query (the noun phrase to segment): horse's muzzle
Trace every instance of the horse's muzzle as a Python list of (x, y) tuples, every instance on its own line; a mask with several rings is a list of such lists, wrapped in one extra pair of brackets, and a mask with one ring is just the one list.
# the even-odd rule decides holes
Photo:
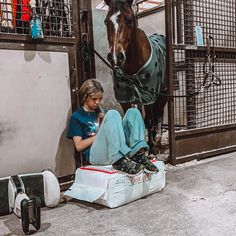
[(108, 53), (107, 58), (107, 59), (111, 64), (113, 66), (120, 66), (124, 63), (125, 59), (125, 57), (123, 53), (119, 52), (117, 55), (116, 54), (114, 58), (112, 53)]

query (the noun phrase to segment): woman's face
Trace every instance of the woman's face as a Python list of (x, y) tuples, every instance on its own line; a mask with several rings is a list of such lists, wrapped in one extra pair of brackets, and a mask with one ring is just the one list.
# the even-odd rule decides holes
[(97, 92), (92, 94), (85, 100), (84, 105), (88, 110), (89, 111), (95, 111), (99, 106), (101, 102), (103, 97), (103, 93), (101, 92)]

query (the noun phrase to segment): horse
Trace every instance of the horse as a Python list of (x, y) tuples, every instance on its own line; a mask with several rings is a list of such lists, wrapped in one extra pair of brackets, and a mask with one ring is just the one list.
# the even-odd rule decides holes
[(144, 105), (144, 112), (142, 112), (146, 128), (148, 129), (148, 143), (150, 147), (150, 153), (154, 153), (155, 145), (157, 146), (161, 141), (161, 133), (164, 110), (167, 100), (166, 72), (166, 52), (165, 37), (161, 35), (155, 34), (148, 37), (143, 30), (137, 27), (137, 23), (134, 12), (132, 8), (133, 0), (105, 0), (105, 2), (108, 6), (108, 12), (104, 20), (107, 30), (107, 37), (109, 45), (109, 50), (107, 58), (113, 69), (113, 80), (115, 96), (117, 100), (121, 105), (124, 112), (134, 104), (140, 105)]

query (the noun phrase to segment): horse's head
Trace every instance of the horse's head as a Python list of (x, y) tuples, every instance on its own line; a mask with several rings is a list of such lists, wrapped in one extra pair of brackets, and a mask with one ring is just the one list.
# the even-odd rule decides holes
[(109, 7), (107, 15), (105, 19), (105, 24), (107, 28), (107, 34), (109, 45), (109, 52), (107, 57), (112, 66), (117, 66), (122, 67), (126, 59), (126, 53), (128, 49), (130, 43), (132, 39), (132, 34), (134, 33), (137, 26), (136, 25), (134, 13), (131, 7), (133, 0), (104, 0)]

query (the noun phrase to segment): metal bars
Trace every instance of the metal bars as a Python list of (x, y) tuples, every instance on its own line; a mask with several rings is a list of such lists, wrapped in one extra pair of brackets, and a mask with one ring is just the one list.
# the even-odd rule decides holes
[[(177, 26), (178, 31), (173, 32), (178, 36), (173, 38), (174, 51), (173, 67), (174, 79), (178, 81), (178, 86), (174, 88), (174, 95), (187, 95), (183, 98), (175, 98), (174, 106), (175, 112), (175, 125), (176, 129), (189, 129), (229, 124), (236, 122), (236, 116), (234, 106), (236, 99), (235, 95), (236, 89), (236, 83), (234, 79), (236, 72), (236, 51), (234, 50), (236, 46), (236, 6), (235, 1), (231, 0), (222, 1), (218, 0), (183, 0), (177, 2), (176, 8), (172, 8), (172, 12), (179, 12), (173, 24)], [(210, 50), (212, 61), (214, 57), (213, 67), (214, 73), (221, 81), (220, 85), (213, 83), (214, 77), (206, 74), (212, 69), (207, 59)], [(204, 46), (200, 47), (197, 46), (195, 27), (200, 26), (202, 30)], [(207, 45), (207, 41), (208, 37), (212, 37), (214, 41), (211, 45)], [(204, 81), (210, 82), (210, 86), (204, 86)], [(187, 96), (196, 92), (200, 92), (195, 96)]]
[[(216, 46), (227, 47), (235, 47), (236, 37), (236, 16), (235, 12), (236, 8), (236, 3), (232, 0), (219, 1), (221, 0), (177, 0), (176, 3), (176, 11), (178, 12), (176, 25), (178, 23), (178, 35), (182, 35), (182, 40), (178, 40), (184, 42), (184, 44), (189, 44), (196, 43), (195, 26), (201, 26), (203, 30), (204, 41), (206, 42), (208, 35), (214, 35), (215, 39)], [(185, 36), (193, 33), (193, 38)]]
[(173, 164), (181, 163), (195, 159), (201, 159), (229, 152), (236, 151), (236, 114), (235, 109), (236, 95), (236, 84), (235, 80), (236, 72), (236, 4), (234, 0), (165, 0), (166, 11), (167, 60), (168, 94), (170, 95), (168, 103), (168, 117), (170, 156), (170, 162)]
[[(36, 3), (36, 11), (42, 23), (43, 31), (44, 35), (50, 37), (61, 37), (66, 38), (73, 37), (72, 11), (72, 6), (71, 0), (37, 0)], [(30, 32), (30, 24), (31, 12), (32, 12), (29, 0), (0, 0), (0, 34), (22, 34), (28, 35)]]
[[(186, 50), (175, 49), (174, 52), (174, 75), (178, 81), (178, 89), (174, 92), (176, 96), (181, 95), (185, 95), (188, 97), (178, 98), (175, 99), (175, 120), (176, 128), (182, 128), (187, 129), (205, 127), (227, 124), (236, 122), (236, 114), (234, 105), (236, 101), (235, 91), (236, 93), (236, 82), (234, 78), (236, 74), (236, 54), (230, 53), (216, 53), (217, 60), (214, 64), (214, 72), (222, 80), (220, 85), (211, 84), (209, 87), (203, 87), (204, 80), (206, 76), (203, 68), (206, 67), (206, 51)], [(190, 94), (199, 91), (199, 93), (195, 96), (187, 96)], [(211, 76), (209, 76), (208, 80), (212, 80)], [(189, 84), (187, 88), (186, 84)]]

